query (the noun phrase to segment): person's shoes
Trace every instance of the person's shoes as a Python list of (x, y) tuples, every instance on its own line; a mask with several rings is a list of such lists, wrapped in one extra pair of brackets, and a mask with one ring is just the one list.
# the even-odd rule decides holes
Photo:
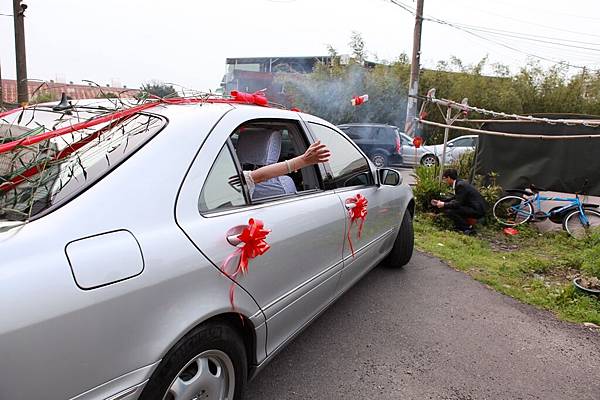
[(468, 235), (475, 235), (476, 233), (475, 229), (471, 226), (470, 227), (462, 231), (463, 234)]

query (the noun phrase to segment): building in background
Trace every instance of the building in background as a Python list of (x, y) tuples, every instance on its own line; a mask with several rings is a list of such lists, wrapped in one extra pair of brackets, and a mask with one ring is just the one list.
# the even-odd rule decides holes
[[(129, 89), (125, 87), (116, 87), (111, 85), (99, 86), (88, 84), (58, 83), (51, 80), (43, 82), (37, 81), (28, 81), (28, 88), (30, 103), (59, 100), (63, 92), (71, 99), (98, 98), (107, 96), (132, 97), (139, 93), (139, 89)], [(6, 108), (17, 106), (17, 89), (16, 80), (1, 79), (2, 92), (1, 104)]]
[[(285, 95), (285, 89), (281, 83), (275, 81), (274, 77), (276, 73), (295, 73), (306, 74), (312, 72), (317, 63), (321, 63), (328, 64), (332, 62), (332, 56), (307, 56), (305, 57), (260, 57), (238, 58), (227, 58), (226, 63), (227, 71), (221, 83), (221, 88), (224, 94), (229, 94), (232, 90), (236, 90), (251, 93), (261, 90), (266, 89), (266, 94), (270, 101), (281, 104), (286, 106), (290, 106), (289, 102)], [(340, 55), (340, 63), (345, 64), (349, 62), (350, 57), (347, 55)], [(365, 61), (364, 66), (373, 68), (376, 63)]]

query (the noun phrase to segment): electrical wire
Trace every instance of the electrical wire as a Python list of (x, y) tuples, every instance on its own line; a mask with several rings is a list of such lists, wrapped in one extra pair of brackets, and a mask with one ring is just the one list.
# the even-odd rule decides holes
[[(468, 29), (466, 24), (457, 24), (431, 16), (423, 16), (422, 19), (424, 20), (451, 27), (467, 34), (508, 49), (534, 58), (569, 67), (583, 69), (586, 67), (569, 63), (565, 61), (553, 59), (553, 58), (529, 52), (515, 47), (498, 40), (492, 39), (476, 32), (477, 30), (482, 31), (488, 34), (492, 34), (511, 37), (520, 36), (519, 39), (534, 41), (541, 43), (548, 43), (565, 46), (572, 48), (583, 48), (583, 46), (572, 46), (560, 43), (531, 38), (526, 38), (524, 34), (514, 33), (499, 33), (491, 32), (491, 29), (487, 29), (483, 27), (472, 28), (475, 26), (471, 25)], [(398, 0), (387, 0), (395, 5), (416, 16), (416, 10)], [(586, 50), (600, 51), (600, 49), (597, 49), (585, 47)]]

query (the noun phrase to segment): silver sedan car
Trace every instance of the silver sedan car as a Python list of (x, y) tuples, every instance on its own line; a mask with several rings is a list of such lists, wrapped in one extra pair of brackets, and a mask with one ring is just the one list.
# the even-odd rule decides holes
[[(146, 400), (239, 399), (246, 383), (293, 338), (369, 270), (382, 262), (399, 268), (411, 259), (413, 244), (412, 218), (415, 207), (411, 190), (391, 169), (377, 169), (337, 127), (309, 114), (222, 100), (159, 102), (110, 112), (111, 103), (80, 103), (66, 110), (46, 105), (0, 117), (0, 287), (0, 398), (8, 400)], [(298, 155), (318, 139), (332, 150), (330, 162), (298, 170), (256, 185), (252, 191), (242, 172)]]

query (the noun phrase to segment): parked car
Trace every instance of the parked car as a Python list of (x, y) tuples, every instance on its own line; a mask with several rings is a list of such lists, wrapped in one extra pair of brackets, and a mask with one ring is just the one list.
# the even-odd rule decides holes
[[(445, 162), (450, 163), (456, 160), (464, 153), (468, 151), (473, 151), (477, 147), (478, 135), (464, 135), (466, 136), (461, 136), (448, 141), (447, 145)], [(423, 165), (437, 165), (441, 162), (443, 151), (443, 143), (441, 144), (425, 146), (425, 148), (429, 154), (433, 154), (436, 160), (430, 160), (425, 157), (420, 160)], [(430, 162), (432, 161), (436, 164)]]
[(402, 147), (403, 164), (409, 166), (413, 166), (421, 164), (429, 166), (436, 165), (437, 161), (437, 157), (432, 151), (427, 148), (423, 146), (416, 148), (413, 143), (413, 139), (404, 133), (400, 132)]
[[(9, 400), (107, 400), (146, 400), (239, 399), (248, 379), (257, 373), (310, 322), (372, 268), (382, 262), (398, 268), (407, 263), (412, 256), (414, 200), (410, 189), (395, 170), (375, 167), (350, 139), (332, 124), (308, 114), (208, 98), (192, 105), (176, 99), (142, 109), (127, 109), (107, 115), (107, 109), (115, 106), (106, 100), (79, 104), (67, 113), (43, 105), (4, 117), (0, 122), (0, 174), (4, 178), (0, 187), (0, 316), (0, 398)], [(281, 160), (281, 142), (287, 142), (286, 157), (298, 155), (317, 139), (325, 143), (333, 153), (329, 162), (290, 173), (250, 193), (241, 170)], [(35, 134), (37, 120), (49, 130), (88, 126), (57, 138), (47, 134), (43, 143), (23, 142), (9, 153), (10, 139)], [(245, 258), (248, 270), (237, 275), (231, 270), (241, 266), (249, 246), (259, 243), (261, 251)], [(352, 220), (348, 214), (359, 206), (368, 211), (365, 220)]]
[(400, 165), (403, 163), (402, 152), (402, 146), (398, 128), (397, 127), (383, 124), (370, 124), (365, 123), (361, 124), (346, 124), (340, 125), (337, 127), (349, 136), (366, 154), (378, 168), (390, 165)]

